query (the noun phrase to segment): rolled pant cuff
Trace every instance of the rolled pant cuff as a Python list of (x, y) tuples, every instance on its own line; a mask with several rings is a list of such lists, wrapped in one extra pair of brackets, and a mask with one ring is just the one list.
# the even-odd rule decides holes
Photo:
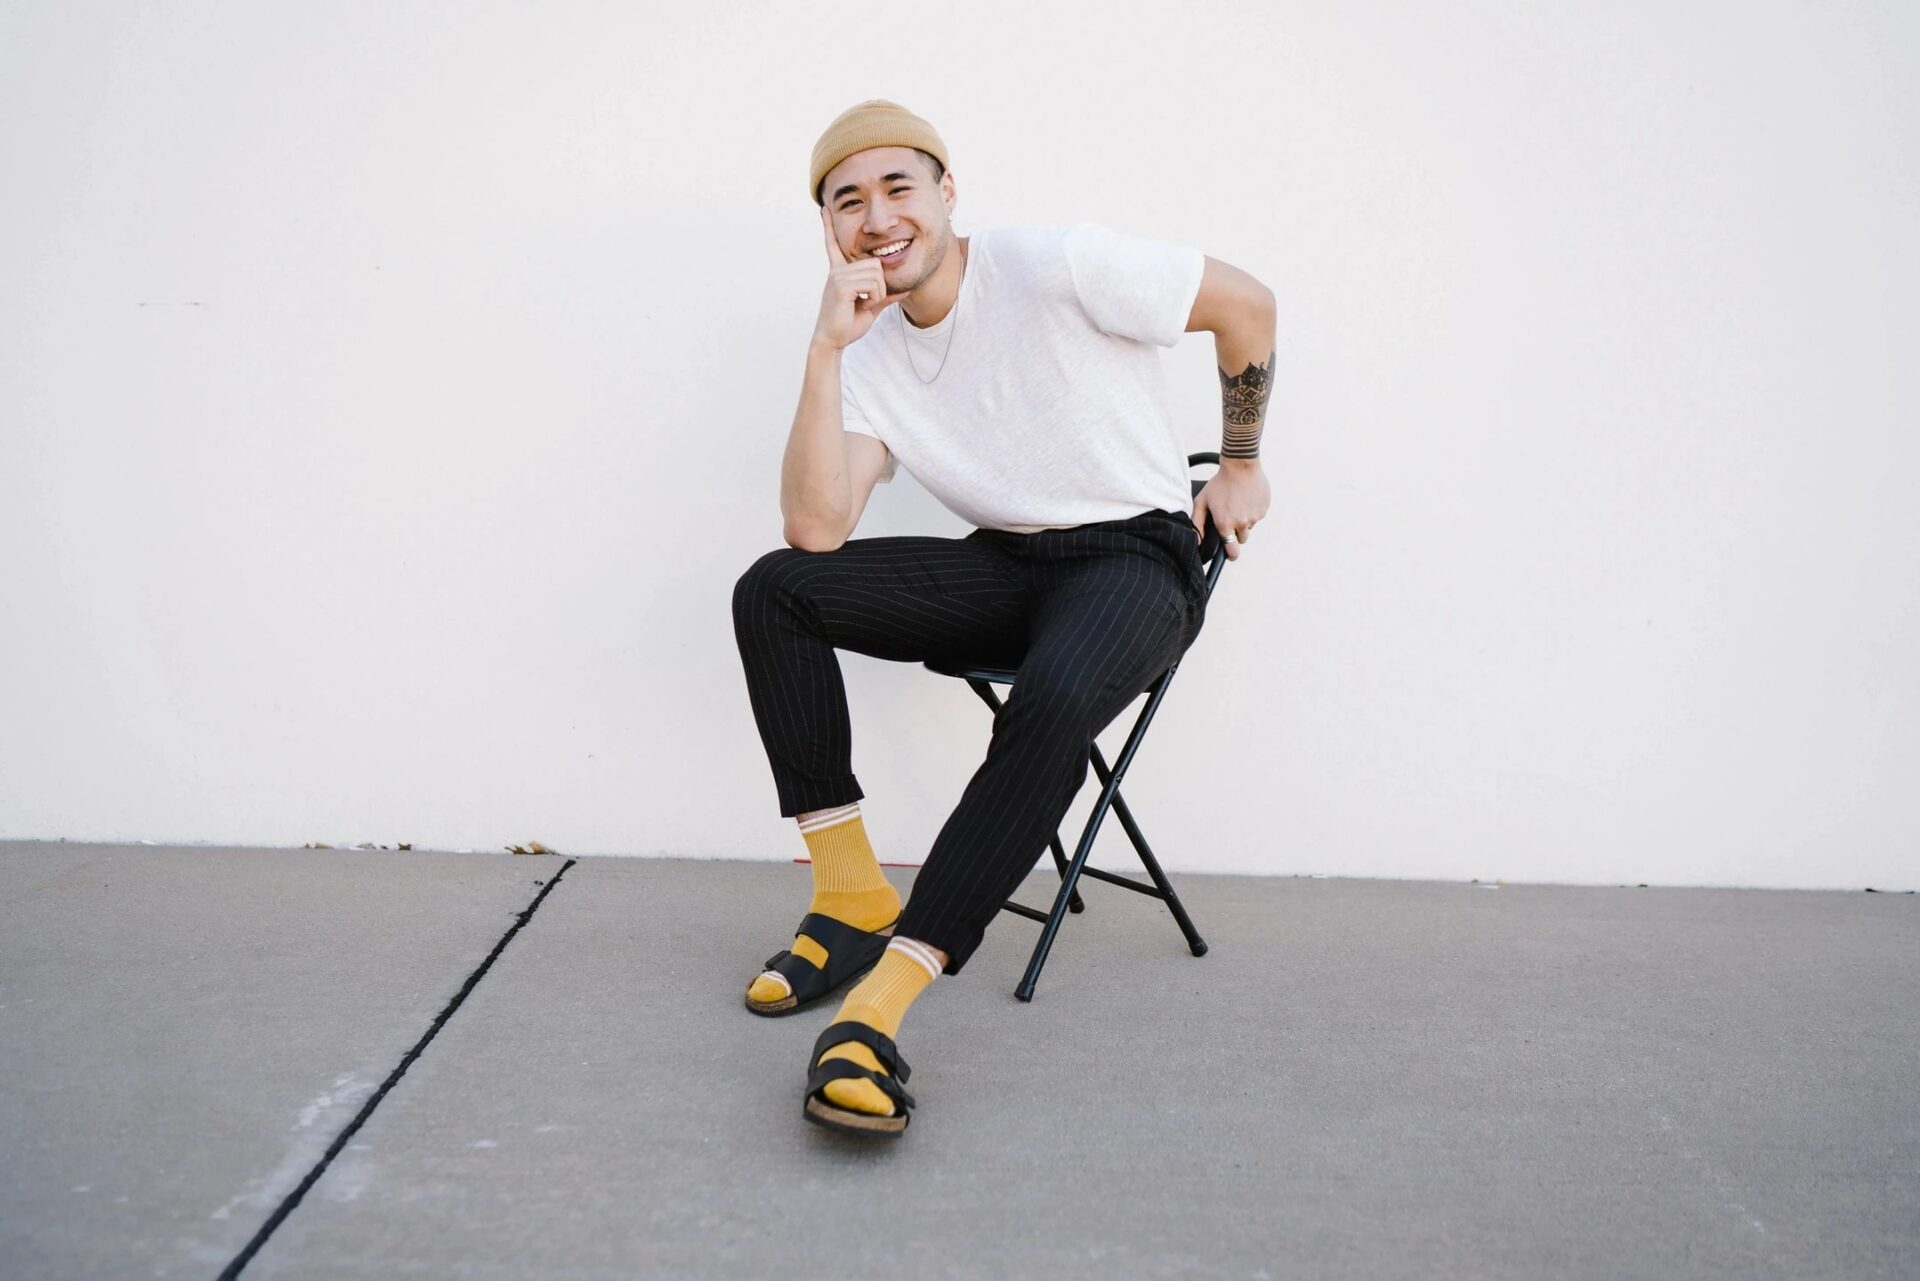
[(794, 817), (798, 814), (845, 805), (864, 798), (864, 793), (853, 774), (849, 773), (834, 779), (820, 780), (816, 779), (776, 780), (781, 816)]

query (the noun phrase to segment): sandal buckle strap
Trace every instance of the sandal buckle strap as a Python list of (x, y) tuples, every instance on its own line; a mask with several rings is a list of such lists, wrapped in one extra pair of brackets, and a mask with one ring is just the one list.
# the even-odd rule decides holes
[(784, 948), (764, 961), (762, 969), (777, 972), (787, 980), (793, 997), (800, 1003), (812, 1001), (841, 985), (853, 974), (875, 963), (890, 941), (877, 932), (863, 931), (822, 914), (809, 912), (803, 917), (794, 934), (809, 936), (828, 951), (827, 962), (824, 968)]
[(811, 937), (828, 951), (830, 960), (834, 955), (849, 951), (858, 952), (869, 952), (877, 941), (883, 949), (889, 940), (883, 937), (876, 931), (867, 931), (823, 914), (810, 912), (804, 916), (795, 930), (795, 934)]
[(825, 1084), (837, 1079), (860, 1079), (870, 1081), (895, 1102), (897, 1109), (902, 1112), (916, 1105), (912, 1095), (901, 1086), (897, 1079), (877, 1073), (848, 1059), (835, 1059), (816, 1066), (808, 1078), (807, 1092), (810, 1096), (820, 1091)]
[(812, 1063), (818, 1065), (822, 1054), (834, 1046), (852, 1041), (866, 1045), (892, 1076), (903, 1083), (910, 1078), (911, 1070), (891, 1038), (879, 1030), (857, 1020), (844, 1020), (831, 1024), (821, 1032), (813, 1047)]

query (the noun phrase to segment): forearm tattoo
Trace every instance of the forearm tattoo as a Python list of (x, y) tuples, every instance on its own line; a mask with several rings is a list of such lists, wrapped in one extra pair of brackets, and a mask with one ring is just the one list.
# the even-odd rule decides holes
[(1222, 458), (1257, 459), (1265, 412), (1270, 397), (1272, 364), (1277, 351), (1275, 347), (1266, 364), (1252, 363), (1239, 375), (1229, 375), (1224, 367), (1219, 369), (1223, 399), (1223, 441), (1220, 453)]

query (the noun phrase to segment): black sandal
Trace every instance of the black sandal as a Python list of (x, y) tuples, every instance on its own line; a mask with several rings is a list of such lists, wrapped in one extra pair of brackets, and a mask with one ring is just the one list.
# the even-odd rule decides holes
[(772, 970), (786, 980), (790, 989), (787, 995), (773, 1002), (761, 1003), (747, 997), (744, 1005), (755, 1014), (774, 1016), (792, 1013), (823, 998), (875, 967), (886, 949), (899, 917), (879, 931), (867, 932), (823, 914), (809, 912), (793, 933), (810, 937), (828, 951), (827, 965), (824, 970), (786, 948), (766, 960), (763, 970)]
[[(910, 1077), (910, 1069), (890, 1037), (865, 1023), (849, 1020), (830, 1024), (820, 1035), (814, 1046), (803, 1108), (804, 1119), (827, 1128), (851, 1134), (898, 1136), (907, 1127), (915, 1100), (901, 1085)], [(843, 1078), (866, 1079), (877, 1085), (894, 1103), (894, 1114), (885, 1116), (841, 1108), (827, 1099), (822, 1088), (830, 1081)], [(890, 1075), (884, 1075), (843, 1057), (821, 1063), (820, 1056), (833, 1046), (856, 1040), (868, 1046)]]

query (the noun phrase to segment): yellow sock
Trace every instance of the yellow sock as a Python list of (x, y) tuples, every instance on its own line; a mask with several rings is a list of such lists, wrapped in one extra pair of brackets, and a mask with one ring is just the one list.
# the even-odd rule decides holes
[[(849, 804), (795, 816), (811, 855), (814, 892), (807, 912), (817, 912), (866, 931), (880, 930), (898, 918), (902, 906), (898, 893), (884, 877), (867, 835), (857, 801)], [(763, 974), (750, 986), (747, 996), (758, 1003), (775, 1002), (789, 993), (782, 978)], [(808, 935), (797, 934), (789, 950), (824, 970), (828, 957), (827, 949)]]
[[(917, 940), (894, 937), (873, 970), (852, 989), (830, 1023), (851, 1020), (867, 1024), (895, 1039), (907, 1007), (941, 972), (939, 961), (927, 945)], [(864, 1079), (841, 1078), (826, 1083), (821, 1090), (833, 1104), (851, 1110), (884, 1116), (894, 1113), (894, 1103), (878, 1086)], [(886, 1071), (868, 1046), (851, 1040), (823, 1051), (820, 1062), (844, 1058), (885, 1075)]]

